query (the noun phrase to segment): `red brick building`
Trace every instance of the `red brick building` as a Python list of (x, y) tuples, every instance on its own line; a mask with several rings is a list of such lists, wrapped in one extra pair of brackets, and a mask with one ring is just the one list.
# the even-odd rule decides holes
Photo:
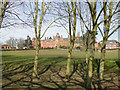
[[(46, 36), (44, 40), (41, 40), (41, 48), (53, 48), (57, 47), (64, 46), (68, 47), (69, 45), (70, 40), (69, 42), (69, 35), (67, 38), (63, 38), (62, 34), (61, 37), (58, 32), (55, 37), (54, 35), (52, 39), (51, 37), (49, 38), (47, 37), (46, 39)], [(78, 46), (82, 47), (83, 45), (81, 37), (80, 39), (80, 35), (78, 32), (75, 42), (74, 47), (78, 47)], [(32, 44), (35, 49), (36, 47), (36, 40), (34, 37), (32, 40)], [(97, 42), (95, 45), (96, 46), (98, 46)]]
[[(106, 43), (106, 49), (118, 49), (120, 45), (120, 43), (118, 41), (114, 40), (108, 40)], [(99, 42), (100, 48), (102, 44), (102, 41)]]
[(11, 47), (5, 44), (4, 45), (3, 44), (1, 48), (4, 49), (11, 49)]
[[(47, 37), (46, 39), (46, 36), (44, 40), (41, 40), (41, 48), (53, 48), (63, 46), (69, 46), (69, 35), (68, 38), (63, 38), (62, 34), (61, 37), (58, 32), (55, 37), (54, 35), (52, 39), (51, 37), (49, 38)], [(77, 47), (75, 46), (79, 46), (79, 42), (80, 38), (79, 33), (77, 37), (76, 36), (76, 41), (79, 41), (77, 42), (76, 42), (74, 46)], [(36, 41), (34, 37), (32, 40), (32, 44), (35, 49), (36, 47)]]

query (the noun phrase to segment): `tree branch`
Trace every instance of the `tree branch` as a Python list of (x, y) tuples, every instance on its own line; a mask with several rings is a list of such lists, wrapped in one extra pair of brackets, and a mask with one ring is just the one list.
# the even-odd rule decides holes
[(98, 20), (101, 14), (104, 9), (105, 5), (106, 7), (107, 2), (106, 1), (103, 7), (98, 15), (95, 23), (97, 23)]
[(116, 31), (120, 28), (120, 24), (115, 30), (114, 29), (112, 33), (108, 35), (108, 38)]
[(84, 24), (87, 30), (89, 30), (88, 27), (85, 22), (80, 12), (79, 11), (78, 7), (76, 6), (78, 5), (75, 5), (78, 12), (80, 16), (80, 17)]
[(63, 17), (58, 17), (60, 18), (57, 18), (49, 24), (49, 25), (45, 30), (43, 34), (40, 38), (40, 39), (44, 36), (46, 32), (55, 21), (61, 19)]
[(103, 34), (102, 31), (98, 25), (98, 28), (103, 38)]

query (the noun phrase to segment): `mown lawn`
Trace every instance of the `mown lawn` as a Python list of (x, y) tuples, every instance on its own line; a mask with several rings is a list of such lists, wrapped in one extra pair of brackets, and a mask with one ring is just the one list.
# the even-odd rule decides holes
[[(30, 83), (28, 85), (28, 81), (30, 81), (30, 78), (27, 77), (29, 76), (31, 76), (33, 70), (34, 58), (35, 54), (35, 50), (22, 50), (20, 51), (2, 51), (2, 62), (3, 80), (3, 88), (14, 87), (25, 87), (27, 86), (32, 87)], [(67, 58), (67, 54), (68, 54), (67, 50), (61, 50), (51, 49), (49, 50), (40, 50), (38, 64), (38, 73), (42, 79), (46, 80), (47, 81), (42, 84), (38, 84), (38, 86), (42, 87), (59, 88), (60, 88), (61, 85), (61, 88), (73, 87), (63, 83), (62, 85), (62, 81), (58, 80), (61, 82), (57, 84), (56, 84), (52, 82), (52, 84), (50, 83), (48, 84), (49, 80), (48, 82), (48, 79), (51, 74), (53, 78), (53, 74), (59, 71), (62, 76), (66, 75), (65, 74)], [(118, 61), (118, 50), (113, 50), (115, 51), (108, 51), (106, 52), (105, 65), (105, 72), (111, 71), (115, 72), (113, 71), (119, 70), (119, 68), (117, 64), (116, 65), (116, 61)], [(72, 55), (72, 59), (71, 68), (73, 68), (73, 64), (78, 63), (78, 64), (84, 61), (85, 61), (85, 52), (81, 51), (73, 51)], [(100, 52), (96, 52), (95, 54), (95, 58), (99, 59), (100, 57)], [(76, 78), (81, 80), (81, 77), (75, 76)], [(81, 84), (79, 88), (81, 87), (84, 88), (84, 86), (85, 85)], [(27, 83), (27, 85), (23, 85), (25, 84), (24, 79)], [(58, 78), (56, 74), (55, 77), (56, 75), (55, 79)], [(22, 79), (24, 81), (21, 81), (21, 77)], [(26, 77), (27, 78), (22, 78), (26, 76)], [(46, 84), (47, 84), (49, 85), (47, 87)], [(47, 77), (47, 79), (44, 78)], [(82, 82), (83, 84), (83, 81), (81, 81)], [(36, 83), (31, 83), (34, 84)], [(63, 85), (65, 84), (66, 86)], [(62, 70), (61, 68), (62, 66)], [(29, 75), (27, 76), (25, 75)], [(18, 82), (20, 83), (17, 83)]]
[[(40, 50), (39, 57), (67, 57), (68, 52), (66, 51), (68, 50), (62, 50), (51, 49), (47, 50)], [(22, 50), (18, 51), (2, 51), (2, 56), (9, 55), (25, 56), (34, 56), (35, 54), (35, 50)], [(110, 50), (112, 51), (108, 50), (110, 51), (106, 51), (106, 59), (117, 59), (118, 57), (118, 50)], [(74, 49), (72, 56), (74, 58), (85, 58), (85, 52), (83, 51), (75, 51)], [(100, 58), (100, 52), (96, 52), (95, 55), (96, 58)]]
[[(14, 65), (25, 64), (32, 63), (34, 62), (35, 50), (23, 50), (19, 51), (2, 51), (2, 63), (4, 67), (4, 64), (16, 64)], [(58, 61), (59, 63), (59, 65), (64, 65), (62, 66), (66, 65), (67, 57), (68, 53), (67, 50), (58, 50), (52, 49), (54, 50), (40, 50), (39, 57), (39, 64), (47, 64), (49, 63)], [(114, 63), (118, 58), (118, 50), (113, 50), (115, 51), (107, 51), (106, 54), (106, 61), (107, 63), (105, 64), (109, 66), (109, 63), (111, 66), (112, 62), (114, 65)], [(74, 61), (79, 62), (85, 61), (85, 52), (83, 51), (73, 51), (72, 55), (72, 59), (73, 63)], [(100, 52), (96, 52), (95, 54), (95, 58), (100, 58)]]

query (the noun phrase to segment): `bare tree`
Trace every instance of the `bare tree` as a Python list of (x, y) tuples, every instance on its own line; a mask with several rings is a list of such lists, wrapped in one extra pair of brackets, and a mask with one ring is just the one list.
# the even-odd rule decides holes
[(44, 31), (42, 35), (41, 36), (41, 31), (43, 30), (41, 30), (45, 16), (47, 11), (49, 7), (49, 4), (52, 2), (48, 2), (48, 3), (43, 0), (40, 2), (38, 0), (34, 0), (33, 4), (31, 1), (30, 3), (30, 0), (29, 1), (30, 7), (33, 20), (34, 27), (35, 31), (36, 42), (37, 44), (36, 49), (35, 60), (34, 64), (33, 77), (38, 77), (37, 70), (37, 66), (38, 62), (36, 61), (38, 61), (38, 57), (40, 45), (41, 39), (45, 34), (46, 32), (52, 25), (55, 21), (61, 19), (61, 17), (54, 19), (47, 27)]
[[(88, 60), (89, 54), (88, 50), (89, 48), (90, 34), (90, 33), (86, 28), (85, 30), (85, 26), (81, 19), (79, 14), (78, 13), (80, 24), (80, 31), (82, 32), (82, 36), (81, 37), (85, 50), (86, 63), (88, 64)], [(86, 17), (85, 22), (86, 20), (86, 24), (88, 27), (90, 31), (91, 29), (91, 16), (88, 14), (90, 13), (87, 6), (86, 8), (85, 6), (86, 4), (82, 2), (83, 3), (79, 2), (78, 4), (79, 8), (78, 6), (80, 12), (82, 16), (84, 16), (85, 19)], [(85, 8), (82, 8), (83, 7)]]
[(12, 49), (16, 47), (17, 45), (17, 39), (13, 37), (9, 37), (11, 38), (5, 42), (12, 48), (10, 49)]
[[(69, 78), (70, 74), (70, 66), (71, 58), (72, 50), (74, 46), (75, 42), (75, 38), (76, 28), (76, 21), (77, 23), (76, 16), (76, 5), (75, 7), (76, 2), (71, 2), (71, 6), (69, 4), (67, 1), (67, 5), (69, 17), (69, 33), (70, 43), (70, 47), (68, 53), (69, 51), (68, 57), (67, 64), (66, 77)], [(70, 7), (71, 7), (72, 7), (72, 11), (70, 11)], [(73, 11), (73, 15), (71, 14)], [(73, 32), (73, 37), (72, 35)], [(73, 24), (72, 22), (73, 20)]]
[[(120, 11), (120, 9), (118, 9), (118, 7), (120, 3), (120, 1), (119, 2), (117, 2), (117, 4), (115, 5), (115, 8), (113, 8), (113, 0), (111, 0), (109, 3), (106, 1), (106, 2), (103, 2), (103, 5), (105, 5), (103, 12), (104, 11), (104, 19), (106, 20), (104, 21), (104, 27), (102, 32), (102, 29), (99, 27), (99, 29), (103, 38), (103, 41), (102, 41), (102, 46), (101, 46), (101, 60), (100, 60), (100, 67), (99, 67), (99, 78), (100, 80), (103, 80), (103, 72), (104, 72), (104, 61), (105, 61), (105, 53), (106, 53), (106, 43), (109, 37), (113, 34), (113, 33), (119, 29), (120, 25), (117, 26), (116, 24), (118, 23), (116, 23), (115, 24), (113, 22), (118, 22), (115, 20), (118, 19), (119, 16), (116, 16), (116, 14)], [(108, 3), (109, 7), (107, 8), (107, 5), (105, 5), (105, 3)], [(116, 17), (113, 19), (114, 16), (116, 16)], [(112, 31), (111, 34), (110, 31)], [(109, 12), (108, 14), (107, 12)], [(110, 16), (108, 17), (108, 16)], [(117, 18), (116, 17), (117, 17)], [(112, 27), (113, 26), (113, 27)]]
[(59, 27), (63, 27), (67, 32), (69, 36), (69, 47), (68, 56), (66, 70), (66, 78), (68, 78), (69, 80), (71, 73), (71, 67), (70, 69), (71, 65), (71, 60), (72, 50), (74, 46), (75, 42), (76, 25), (77, 19), (76, 9), (75, 4), (77, 2), (72, 2), (72, 1), (70, 2), (66, 1), (68, 2), (64, 2), (64, 1), (60, 3), (56, 3), (52, 4), (55, 6), (52, 8), (56, 13), (51, 12), (53, 13), (50, 14), (54, 15), (59, 16), (62, 18), (56, 22), (55, 21), (56, 25), (55, 26)]
[(18, 47), (19, 49), (23, 49), (24, 45), (24, 39), (23, 38), (19, 38), (17, 42)]
[[(78, 13), (79, 14), (81, 19), (84, 24), (86, 29), (89, 31), (90, 37), (90, 44), (89, 42), (90, 46), (89, 49), (90, 47), (90, 54), (88, 62), (88, 72), (87, 77), (88, 75), (87, 82), (87, 86), (86, 86), (88, 89), (93, 87), (92, 84), (92, 76), (93, 72), (92, 74), (93, 70), (93, 62), (95, 54), (95, 42), (97, 31), (97, 27), (102, 23), (106, 20), (105, 19), (101, 21), (98, 23), (98, 21), (105, 6), (106, 4), (105, 2), (105, 5), (104, 4), (102, 8), (101, 8), (99, 13), (97, 11), (96, 8), (97, 10), (97, 3), (99, 2), (95, 1), (93, 4), (92, 0), (89, 2), (88, 0), (87, 2), (90, 12), (92, 21), (92, 25), (91, 23), (92, 29), (91, 30), (89, 29), (85, 21), (85, 20), (81, 14), (77, 5), (76, 3), (76, 6)], [(97, 12), (99, 14), (97, 15)]]

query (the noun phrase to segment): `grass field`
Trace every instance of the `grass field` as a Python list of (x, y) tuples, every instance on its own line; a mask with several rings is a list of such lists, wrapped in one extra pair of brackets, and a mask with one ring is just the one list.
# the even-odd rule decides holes
[[(84, 89), (83, 81), (84, 81), (79, 74), (75, 74), (71, 77), (73, 78), (76, 77), (79, 82), (76, 81), (76, 83), (67, 82), (64, 78), (65, 74), (67, 58), (67, 54), (68, 54), (67, 50), (58, 50), (53, 49), (49, 50), (40, 50), (38, 64), (38, 73), (40, 76), (41, 80), (35, 80), (40, 82), (31, 82), (30, 80), (33, 68), (35, 52), (35, 50), (30, 50), (12, 51), (2, 51), (2, 66), (3, 76), (3, 80), (2, 84), (3, 88), (13, 87), (28, 88), (36, 87), (47, 88), (66, 88), (70, 87), (74, 88), (76, 87)], [(113, 50), (115, 51), (108, 51), (106, 52), (105, 65), (105, 71), (107, 78), (111, 78), (107, 75), (110, 75), (109, 71), (111, 72), (116, 72), (114, 73), (112, 73), (113, 76), (118, 74), (116, 73), (119, 69), (118, 64), (117, 66), (116, 62), (118, 59), (118, 50)], [(71, 68), (73, 68), (73, 64), (78, 63), (78, 64), (84, 61), (85, 61), (85, 53), (82, 51), (73, 51), (72, 55), (72, 59)], [(100, 58), (100, 52), (96, 52), (95, 54), (95, 58)], [(81, 85), (77, 85), (78, 82)], [(113, 87), (118, 87), (117, 85)], [(116, 82), (118, 83), (117, 80)], [(53, 78), (54, 76), (54, 80)], [(116, 76), (115, 78), (117, 78)], [(72, 85), (69, 85), (70, 84)]]

